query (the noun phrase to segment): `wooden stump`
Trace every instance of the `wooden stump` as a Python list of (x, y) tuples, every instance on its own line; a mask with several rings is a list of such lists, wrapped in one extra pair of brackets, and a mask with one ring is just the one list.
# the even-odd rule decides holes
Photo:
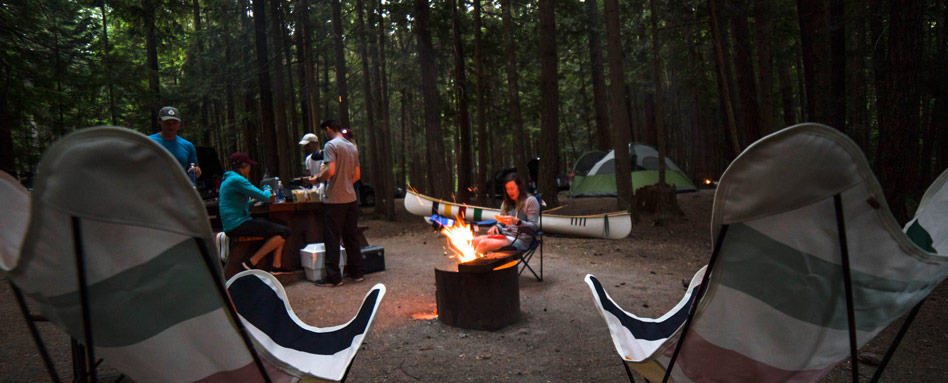
[(518, 322), (521, 318), (519, 295), (519, 275), (515, 266), (484, 272), (459, 272), (436, 269), (436, 296), (438, 317), (441, 322), (450, 326), (469, 329), (495, 331)]
[(638, 208), (642, 211), (653, 214), (657, 214), (657, 218), (661, 219), (679, 217), (684, 215), (677, 202), (677, 194), (674, 186), (666, 185), (656, 184), (643, 187), (637, 190), (635, 196), (635, 202)]

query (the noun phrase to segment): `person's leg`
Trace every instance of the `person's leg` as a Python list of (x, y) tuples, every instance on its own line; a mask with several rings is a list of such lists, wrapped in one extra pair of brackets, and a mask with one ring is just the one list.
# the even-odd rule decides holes
[[(282, 251), (283, 245), (285, 243), (285, 239), (278, 235), (276, 235), (267, 239), (261, 248), (257, 250), (250, 259), (251, 264), (255, 266), (260, 263), (260, 261), (270, 253), (276, 250)], [(281, 257), (278, 255), (274, 255), (274, 265), (276, 268), (276, 261)], [(282, 254), (278, 252), (277, 254)]]
[(482, 254), (499, 249), (510, 244), (510, 241), (505, 238), (489, 238), (489, 237), (481, 240), (475, 248), (475, 251)]
[(340, 245), (339, 242), (342, 232), (343, 220), (341, 215), (344, 211), (344, 205), (330, 204), (324, 204), (324, 229), (323, 233), (325, 248), (325, 253), (324, 266), (326, 274), (324, 282), (336, 284), (342, 281), (342, 277), (339, 265), (340, 255), (339, 249)]
[(354, 202), (345, 205), (345, 214), (343, 224), (342, 238), (347, 255), (347, 276), (353, 279), (358, 279), (363, 277), (363, 271), (361, 265), (362, 259), (360, 246), (358, 238), (358, 205)]

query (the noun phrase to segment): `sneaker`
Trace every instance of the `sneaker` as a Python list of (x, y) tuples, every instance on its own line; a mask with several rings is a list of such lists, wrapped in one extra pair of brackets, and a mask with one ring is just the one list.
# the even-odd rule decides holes
[(251, 270), (255, 268), (252, 262), (249, 259), (242, 262), (241, 263), (242, 266), (244, 270)]
[(271, 266), (268, 270), (269, 273), (273, 275), (279, 275), (292, 274), (295, 272), (294, 271), (281, 267), (273, 267)]
[(314, 282), (315, 285), (322, 287), (338, 287), (343, 285), (343, 281), (340, 280), (338, 283), (334, 283), (326, 280), (327, 279), (320, 279)]

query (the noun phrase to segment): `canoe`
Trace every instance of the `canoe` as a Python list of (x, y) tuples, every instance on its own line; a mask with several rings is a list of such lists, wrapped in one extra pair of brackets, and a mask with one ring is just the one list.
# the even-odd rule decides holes
[[(615, 212), (594, 215), (572, 216), (549, 214), (541, 214), (540, 230), (550, 233), (594, 238), (615, 239), (626, 238), (631, 233), (632, 223), (629, 212)], [(436, 214), (446, 217), (453, 218), (463, 214), (464, 219), (474, 221), (491, 220), (496, 215), (500, 214), (499, 208), (487, 208), (449, 202), (408, 191), (404, 199), (405, 208), (412, 214), (420, 216), (429, 216)]]

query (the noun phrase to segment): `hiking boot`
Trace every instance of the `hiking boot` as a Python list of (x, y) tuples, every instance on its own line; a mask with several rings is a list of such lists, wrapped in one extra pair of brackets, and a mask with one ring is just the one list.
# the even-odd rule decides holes
[(325, 279), (318, 279), (320, 280), (314, 281), (315, 286), (326, 287), (338, 287), (343, 285), (343, 281), (340, 280), (339, 282), (335, 283), (328, 281)]

